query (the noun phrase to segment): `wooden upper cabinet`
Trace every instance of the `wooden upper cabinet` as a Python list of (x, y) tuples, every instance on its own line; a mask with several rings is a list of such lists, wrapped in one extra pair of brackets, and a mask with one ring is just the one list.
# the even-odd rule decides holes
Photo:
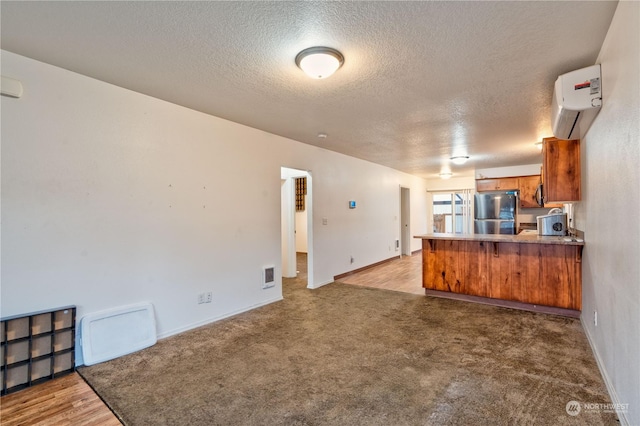
[(488, 191), (511, 190), (518, 190), (518, 178), (514, 177), (512, 178), (510, 177), (508, 178), (482, 179), (476, 180), (477, 190), (479, 192)]
[(580, 140), (562, 140), (555, 138), (543, 138), (543, 197), (545, 203), (552, 202), (562, 202), (581, 201), (581, 196), (580, 181), (581, 177), (580, 164)]
[(489, 191), (510, 190), (519, 190), (519, 204), (521, 208), (542, 208), (542, 201), (541, 196), (538, 192), (542, 179), (541, 175), (532, 175), (528, 176), (522, 176), (503, 178), (482, 179), (476, 180), (477, 192)]
[(531, 176), (523, 176), (518, 178), (518, 186), (520, 193), (519, 200), (521, 208), (542, 208), (540, 196), (538, 193), (538, 188), (541, 183), (541, 175), (533, 175)]

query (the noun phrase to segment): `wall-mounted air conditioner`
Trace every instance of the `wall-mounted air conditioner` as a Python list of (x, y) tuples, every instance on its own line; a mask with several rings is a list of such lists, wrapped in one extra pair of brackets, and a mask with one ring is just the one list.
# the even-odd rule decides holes
[(601, 88), (601, 73), (600, 64), (592, 66), (564, 74), (558, 77), (555, 83), (553, 96), (551, 121), (553, 135), (560, 139), (580, 139), (585, 135), (595, 117), (599, 111), (602, 103)]
[(0, 85), (0, 93), (2, 96), (6, 96), (14, 98), (20, 98), (23, 93), (23, 88), (22, 83), (18, 80), (4, 76), (1, 76)]

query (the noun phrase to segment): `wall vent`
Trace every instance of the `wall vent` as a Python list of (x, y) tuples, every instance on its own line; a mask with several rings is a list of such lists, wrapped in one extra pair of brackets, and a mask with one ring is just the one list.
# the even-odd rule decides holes
[(263, 271), (263, 278), (262, 287), (263, 289), (270, 288), (275, 286), (275, 267), (271, 266), (267, 267), (265, 267)]
[(146, 302), (127, 306), (119, 307), (85, 315), (80, 322), (80, 334), (82, 345), (82, 352), (85, 365), (89, 366), (134, 352), (153, 345), (157, 342), (154, 308), (152, 304)]

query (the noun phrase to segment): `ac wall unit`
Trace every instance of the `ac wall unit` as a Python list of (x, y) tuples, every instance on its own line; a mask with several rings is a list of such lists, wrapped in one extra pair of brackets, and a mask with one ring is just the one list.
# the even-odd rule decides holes
[(557, 79), (554, 86), (551, 121), (553, 135), (560, 139), (580, 139), (585, 135), (595, 117), (599, 111), (602, 103), (601, 90), (601, 72), (600, 65), (598, 64), (561, 75)]
[(14, 98), (20, 98), (23, 93), (23, 88), (22, 83), (18, 80), (4, 76), (1, 76), (0, 85), (0, 93), (2, 96), (6, 96)]

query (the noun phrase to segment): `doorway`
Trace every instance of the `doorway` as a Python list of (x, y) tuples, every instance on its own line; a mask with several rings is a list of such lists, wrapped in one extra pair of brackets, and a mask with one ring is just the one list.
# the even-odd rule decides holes
[(281, 238), (282, 260), (282, 278), (306, 278), (307, 288), (313, 288), (312, 217), (312, 184), (311, 172), (303, 170), (281, 167)]

